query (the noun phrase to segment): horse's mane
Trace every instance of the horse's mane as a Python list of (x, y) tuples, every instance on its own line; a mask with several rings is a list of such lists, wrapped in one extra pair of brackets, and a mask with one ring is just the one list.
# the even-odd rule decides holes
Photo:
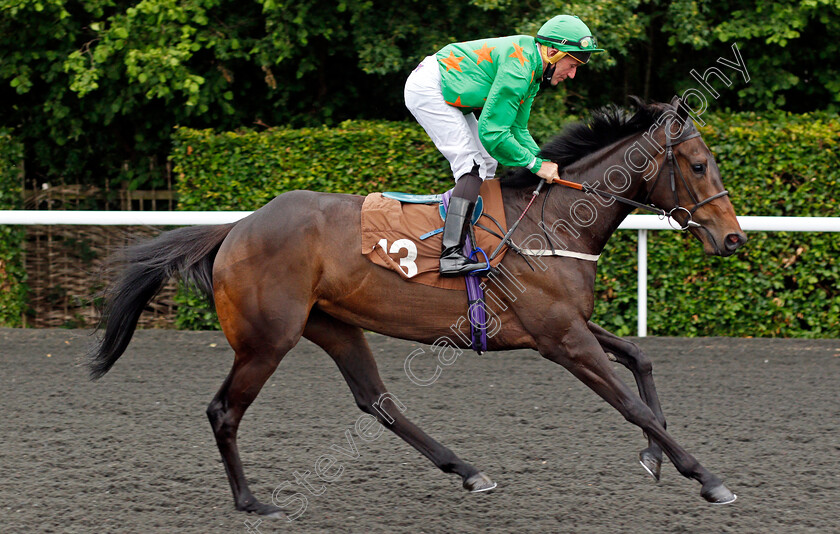
[[(561, 170), (588, 155), (628, 136), (648, 129), (659, 117), (667, 109), (667, 105), (658, 103), (646, 104), (636, 97), (630, 97), (636, 109), (632, 115), (626, 110), (614, 105), (610, 105), (594, 111), (588, 119), (567, 125), (561, 132), (542, 147), (539, 154), (541, 158), (556, 162)], [(520, 168), (510, 171), (501, 177), (501, 186), (511, 188), (520, 188), (536, 184), (540, 179), (528, 169)]]

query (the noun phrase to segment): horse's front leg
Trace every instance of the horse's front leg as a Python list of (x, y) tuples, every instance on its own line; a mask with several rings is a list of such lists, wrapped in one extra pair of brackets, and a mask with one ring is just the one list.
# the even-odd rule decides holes
[(538, 351), (546, 358), (563, 366), (616, 409), (629, 421), (638, 426), (659, 444), (680, 473), (702, 483), (701, 494), (709, 502), (720, 504), (733, 502), (736, 496), (725, 487), (721, 480), (706, 469), (670, 436), (651, 409), (622, 381), (613, 368), (608, 357), (584, 320), (573, 320), (564, 328), (548, 329), (561, 334), (553, 335), (547, 334), (537, 339)]
[[(667, 428), (665, 419), (656, 390), (652, 374), (652, 362), (637, 345), (618, 336), (589, 321), (588, 327), (603, 349), (614, 356), (616, 360), (630, 370), (636, 382), (641, 398), (651, 410), (659, 423), (663, 428)], [(648, 447), (639, 453), (639, 459), (642, 466), (656, 481), (660, 480), (662, 457), (662, 448), (648, 435)]]

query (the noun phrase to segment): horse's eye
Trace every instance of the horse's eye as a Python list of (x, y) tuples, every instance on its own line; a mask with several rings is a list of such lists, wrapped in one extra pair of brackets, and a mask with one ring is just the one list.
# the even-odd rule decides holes
[(693, 164), (692, 167), (693, 172), (694, 172), (701, 175), (705, 173), (706, 166), (703, 164)]

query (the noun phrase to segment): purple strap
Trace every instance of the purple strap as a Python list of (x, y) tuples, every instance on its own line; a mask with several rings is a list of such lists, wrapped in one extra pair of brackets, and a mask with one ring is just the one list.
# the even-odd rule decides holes
[[(468, 274), (465, 278), (468, 301), (468, 311), (471, 334), (472, 346), (473, 350), (481, 354), (487, 350), (487, 316), (485, 308), (484, 296), (481, 287), (481, 283), (478, 275)], [(464, 249), (464, 253), (468, 258), (473, 252), (473, 247), (471, 241), (470, 234), (468, 231), (465, 241)], [(444, 211), (448, 213), (448, 204), (452, 193), (451, 189), (442, 195), (442, 202), (444, 207)]]

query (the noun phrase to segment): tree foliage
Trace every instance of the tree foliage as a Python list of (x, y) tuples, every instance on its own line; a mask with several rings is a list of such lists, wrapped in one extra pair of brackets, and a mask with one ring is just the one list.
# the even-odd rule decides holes
[(693, 69), (703, 73), (708, 67), (719, 66), (718, 57), (731, 59), (730, 44), (737, 43), (748, 66), (750, 81), (737, 85), (718, 99), (718, 109), (748, 110), (781, 109), (797, 112), (825, 109), (836, 111), (840, 108), (840, 82), (834, 66), (840, 44), (840, 2), (836, 0), (714, 0), (642, 0), (594, 2), (556, 0), (541, 4), (543, 18), (558, 12), (577, 13), (592, 29), (607, 52), (591, 61), (592, 75), (573, 85), (581, 87), (579, 109), (609, 102), (622, 102), (627, 95), (634, 94), (653, 100), (664, 101), (690, 87), (697, 87), (698, 83), (689, 73)]
[(622, 102), (629, 93), (664, 101), (697, 83), (689, 71), (703, 72), (721, 57), (730, 57), (730, 44), (739, 43), (751, 77), (722, 92), (715, 109), (786, 109), (798, 112), (840, 107), (840, 82), (833, 67), (840, 44), (840, 3), (836, 0), (631, 0), (527, 2), (523, 0), (408, 0), (400, 3), (377, 0), (237, 0), (0, 0), (0, 126), (10, 127), (25, 144), (29, 180), (40, 182), (66, 181), (131, 188), (160, 186), (174, 125), (228, 130), (240, 127), (333, 125), (348, 119), (411, 119), (402, 103), (403, 80), (420, 59), (450, 41), (516, 33), (533, 34), (546, 19), (561, 12), (580, 15), (606, 50), (557, 91), (539, 96), (535, 121), (541, 131), (550, 131), (552, 121), (609, 102)]
[(12, 127), (27, 146), (28, 169), (44, 182), (65, 177), (101, 186), (106, 179), (132, 187), (161, 186), (161, 169), (168, 151), (170, 134), (175, 125), (223, 129), (266, 124), (308, 125), (333, 124), (348, 118), (402, 118), (405, 114), (401, 104), (402, 80), (423, 55), (462, 35), (478, 36), (481, 31), (502, 32), (505, 25), (500, 12), (482, 10), (461, 2), (450, 2), (442, 10), (440, 2), (305, 1), (301, 2), (208, 0), (82, 0), (0, 0), (0, 99), (5, 107), (0, 124)]

